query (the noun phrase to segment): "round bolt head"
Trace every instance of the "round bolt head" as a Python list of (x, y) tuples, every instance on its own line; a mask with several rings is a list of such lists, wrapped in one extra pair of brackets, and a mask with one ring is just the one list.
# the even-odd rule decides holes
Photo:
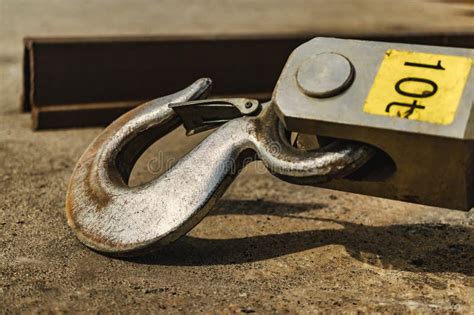
[(323, 98), (334, 96), (339, 94), (350, 86), (354, 77), (354, 68), (348, 59), (340, 54), (328, 52), (316, 55), (309, 58), (302, 63), (297, 72), (296, 77), (298, 85), (305, 94), (312, 97)]

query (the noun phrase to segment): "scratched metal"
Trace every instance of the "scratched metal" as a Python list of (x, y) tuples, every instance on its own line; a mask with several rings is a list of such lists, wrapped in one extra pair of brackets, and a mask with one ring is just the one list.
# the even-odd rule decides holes
[(178, 103), (200, 98), (210, 90), (211, 79), (200, 79), (186, 89), (175, 94), (148, 102), (120, 117), (100, 134), (87, 149), (78, 162), (71, 177), (67, 193), (66, 208), (68, 223), (82, 243), (91, 248), (106, 254), (120, 256), (131, 256), (154, 250), (184, 235), (206, 215), (244, 165), (258, 156), (272, 173), (283, 178), (309, 178), (314, 182), (322, 182), (345, 175), (365, 163), (373, 153), (373, 148), (349, 142), (335, 142), (321, 151), (311, 152), (297, 151), (282, 140), (282, 129), (271, 103), (263, 104), (261, 113), (255, 117), (248, 116), (232, 120), (219, 128), (162, 176), (146, 184), (132, 188), (127, 185), (128, 177), (134, 164), (142, 152), (152, 143), (176, 127), (181, 123), (175, 112), (169, 107), (169, 103)]

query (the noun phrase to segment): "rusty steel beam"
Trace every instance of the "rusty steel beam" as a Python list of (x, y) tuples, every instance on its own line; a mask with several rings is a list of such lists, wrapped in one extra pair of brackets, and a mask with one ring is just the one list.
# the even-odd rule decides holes
[[(171, 93), (203, 76), (212, 77), (215, 83), (213, 95), (226, 96), (242, 95), (268, 99), (279, 75), (291, 51), (300, 44), (315, 36), (334, 36), (334, 34), (303, 34), (290, 36), (183, 37), (90, 37), (68, 38), (24, 38), (24, 48), (22, 111), (32, 111), (33, 129), (45, 129), (105, 125), (141, 102)], [(453, 34), (409, 34), (344, 36), (339, 33), (336, 37), (474, 48), (474, 33)]]

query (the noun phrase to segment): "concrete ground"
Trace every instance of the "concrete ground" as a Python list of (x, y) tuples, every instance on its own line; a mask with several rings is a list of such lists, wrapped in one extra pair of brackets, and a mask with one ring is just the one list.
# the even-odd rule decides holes
[[(68, 227), (63, 213), (66, 186), (74, 164), (90, 141), (100, 132), (100, 128), (31, 132), (29, 114), (18, 113), (21, 78), (21, 37), (28, 35), (148, 34), (191, 33), (261, 33), (301, 31), (379, 31), (436, 29), (465, 30), (474, 28), (472, 1), (423, 1), (419, 0), (323, 2), (274, 1), (257, 4), (250, 1), (94, 1), (46, 1), (0, 0), (0, 309), (1, 313), (62, 312), (121, 313), (165, 312), (176, 313), (243, 313), (377, 312), (447, 312), (474, 313), (474, 213), (460, 212), (314, 188), (294, 186), (277, 180), (254, 165), (241, 174), (212, 213), (185, 237), (156, 254), (133, 260), (110, 259), (88, 250), (76, 240)], [(177, 133), (153, 146), (140, 160), (132, 176), (135, 184), (155, 177), (160, 170), (154, 159), (158, 150), (164, 150), (166, 159), (179, 156), (199, 140)]]

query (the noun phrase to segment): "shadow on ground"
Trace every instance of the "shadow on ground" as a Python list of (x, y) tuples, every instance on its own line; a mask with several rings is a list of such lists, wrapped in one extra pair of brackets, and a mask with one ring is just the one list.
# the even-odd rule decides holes
[(273, 203), (262, 201), (243, 201), (223, 200), (211, 215), (230, 215), (234, 214), (247, 215), (264, 214), (270, 216), (288, 217), (337, 223), (341, 225), (343, 229), (323, 229), (229, 239), (206, 239), (186, 236), (158, 252), (134, 259), (133, 262), (145, 264), (178, 265), (203, 265), (234, 264), (259, 261), (329, 245), (342, 245), (352, 257), (366, 263), (383, 268), (410, 271), (439, 272), (454, 272), (474, 276), (474, 228), (441, 224), (406, 224), (382, 226), (368, 226), (337, 220), (301, 216), (304, 212), (324, 207), (325, 205)]

